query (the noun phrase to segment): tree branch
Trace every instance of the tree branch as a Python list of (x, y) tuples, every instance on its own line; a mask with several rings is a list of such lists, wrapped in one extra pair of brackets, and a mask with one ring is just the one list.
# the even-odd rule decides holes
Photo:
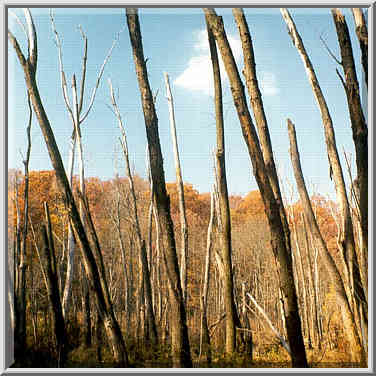
[(26, 66), (26, 59), (22, 52), (17, 40), (10, 30), (8, 30), (8, 38), (12, 44), (15, 50), (21, 65), (23, 68), (24, 70)]
[(326, 49), (328, 53), (337, 63), (337, 64), (342, 65), (342, 62), (340, 61), (339, 60), (335, 55), (330, 49), (325, 41), (320, 34), (320, 37), (319, 37), (321, 41)]
[(55, 35), (56, 41), (56, 45), (58, 49), (58, 53), (59, 67), (61, 78), (61, 86), (64, 100), (69, 113), (72, 120), (74, 123), (74, 118), (71, 106), (69, 102), (66, 78), (63, 66), (62, 53), (61, 41), (55, 25), (53, 14), (52, 10), (50, 10), (50, 14), (51, 22), (52, 29)]
[(84, 52), (82, 70), (82, 75), (80, 89), (80, 98), (79, 102), (78, 113), (80, 114), (82, 110), (84, 93), (85, 85), (86, 72), (87, 64), (87, 51), (88, 41), (86, 36), (81, 26), (79, 26), (79, 29), (83, 38), (84, 42)]
[(34, 70), (35, 71), (36, 71), (37, 63), (37, 39), (35, 27), (29, 8), (25, 8), (23, 9), (26, 21), (28, 34), (28, 52), (29, 54), (28, 59), (30, 63)]
[(96, 83), (96, 84), (93, 90), (90, 102), (88, 108), (86, 112), (80, 120), (79, 118), (79, 122), (82, 123), (86, 118), (90, 112), (91, 109), (93, 105), (97, 90), (99, 86), (100, 81), (104, 71), (104, 69), (110, 57), (115, 46), (119, 39), (120, 35), (123, 31), (125, 27), (125, 25), (119, 32), (115, 38), (111, 47), (100, 69)]
[(25, 26), (20, 19), (13, 11), (9, 10), (9, 14), (15, 18), (17, 22), (21, 27), (27, 39), (28, 39), (28, 36), (27, 31)]

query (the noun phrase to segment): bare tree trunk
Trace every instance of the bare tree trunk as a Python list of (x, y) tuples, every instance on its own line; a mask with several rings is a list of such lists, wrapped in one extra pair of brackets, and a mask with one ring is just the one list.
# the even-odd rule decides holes
[[(75, 74), (73, 74), (72, 83), (72, 98), (74, 126), (75, 138), (77, 142), (79, 165), (79, 181), (80, 193), (82, 197), (86, 199), (86, 188), (85, 183), (84, 164), (83, 149), (81, 132), (81, 128), (79, 119), (80, 113), (76, 82)], [(86, 329), (85, 337), (85, 341), (88, 346), (92, 343), (91, 334), (91, 326), (90, 303), (90, 298), (89, 289), (86, 287), (88, 283), (84, 273), (81, 277), (83, 285), (82, 294), (83, 312), (84, 326)], [(80, 212), (82, 223), (86, 228), (83, 210), (83, 204), (80, 200)], [(72, 287), (67, 286), (68, 289)], [(69, 296), (69, 293), (66, 295)], [(71, 186), (72, 188), (72, 181)]]
[(286, 22), (291, 37), (304, 64), (307, 74), (310, 83), (322, 117), (330, 169), (330, 174), (334, 181), (341, 217), (340, 230), (338, 240), (338, 245), (340, 252), (344, 260), (343, 264), (344, 268), (344, 283), (351, 309), (358, 317), (359, 314), (359, 306), (365, 299), (362, 287), (359, 271), (359, 267), (356, 256), (353, 227), (348, 199), (342, 169), (337, 150), (334, 130), (332, 120), (324, 97), (311, 62), (305, 49), (301, 38), (297, 31), (296, 27), (287, 9), (281, 8), (282, 15)]
[(211, 195), (211, 204), (209, 224), (208, 226), (207, 235), (206, 253), (205, 264), (204, 279), (202, 293), (200, 301), (201, 309), (201, 329), (200, 348), (199, 361), (201, 359), (209, 364), (211, 363), (211, 356), (210, 339), (208, 325), (208, 319), (207, 315), (208, 311), (207, 303), (208, 297), (208, 292), (210, 277), (210, 266), (212, 246), (213, 223), (214, 217), (214, 193), (212, 190)]
[(215, 108), (217, 141), (217, 146), (215, 155), (216, 165), (216, 174), (218, 193), (219, 215), (221, 219), (220, 237), (221, 255), (224, 270), (223, 277), (226, 319), (226, 340), (225, 351), (228, 356), (233, 355), (236, 349), (236, 310), (234, 298), (234, 294), (232, 264), (231, 223), (226, 175), (225, 154), (224, 129), (223, 113), (222, 92), (221, 80), (219, 64), (215, 39), (209, 25), (208, 15), (206, 16), (209, 45), (213, 71)]
[(279, 340), (280, 341), (282, 345), (289, 354), (291, 354), (291, 350), (289, 345), (285, 340), (282, 335), (278, 332), (265, 312), (250, 293), (247, 293), (247, 295), (266, 321), (273, 332)]
[(328, 273), (328, 276), (335, 289), (339, 305), (343, 309), (345, 318), (344, 323), (344, 332), (348, 339), (352, 357), (354, 361), (360, 361), (363, 354), (361, 354), (361, 344), (355, 321), (355, 318), (351, 308), (351, 304), (348, 299), (343, 282), (333, 259), (330, 254), (320, 231), (312, 209), (311, 202), (305, 184), (301, 168), (299, 154), (297, 146), (295, 128), (292, 122), (288, 118), (288, 129), (290, 141), (290, 152), (292, 163), (300, 197), (309, 228), (313, 236), (319, 245), (321, 258)]
[[(67, 261), (67, 268), (65, 281), (64, 288), (62, 305), (64, 318), (67, 318), (68, 311), (70, 298), (72, 293), (72, 287), (71, 289), (74, 274), (74, 270), (75, 262), (74, 264), (75, 247), (75, 243), (74, 239), (72, 226), (69, 221), (68, 228), (68, 238)], [(73, 173), (75, 153), (76, 141), (76, 133), (74, 130), (71, 137), (69, 154), (68, 175), (68, 180), (72, 190), (73, 184)]]
[(174, 233), (173, 224), (170, 212), (170, 200), (167, 194), (166, 189), (163, 166), (163, 161), (158, 132), (158, 121), (155, 110), (153, 98), (148, 79), (146, 65), (144, 57), (137, 9), (131, 8), (127, 8), (127, 20), (133, 53), (136, 71), (140, 89), (145, 120), (146, 131), (148, 140), (151, 172), (153, 183), (155, 190), (155, 198), (156, 206), (162, 229), (166, 235), (167, 245), (165, 252), (167, 274), (169, 283), (169, 289), (171, 313), (171, 318), (170, 323), (171, 327), (172, 357), (174, 367), (192, 367), (192, 362), (191, 358), (185, 307), (181, 285)]
[(128, 177), (131, 196), (132, 207), (134, 215), (135, 226), (139, 250), (139, 258), (141, 274), (140, 279), (144, 288), (144, 292), (141, 298), (145, 300), (145, 306), (150, 333), (150, 337), (151, 343), (155, 346), (158, 342), (158, 338), (152, 302), (152, 290), (150, 276), (150, 272), (148, 264), (145, 241), (142, 238), (139, 220), (136, 195), (133, 179), (130, 167), (128, 149), (127, 141), (124, 127), (122, 121), (121, 115), (116, 102), (111, 82), (109, 80), (110, 90), (110, 94), (113, 107), (118, 120), (120, 130), (122, 134), (121, 142), (126, 166), (126, 173)]
[[(73, 125), (73, 132), (71, 138), (68, 172), (68, 178), (72, 190), (72, 182), (75, 154), (76, 141), (78, 140), (79, 165), (80, 189), (83, 196), (85, 196), (84, 165), (81, 135), (81, 125), (87, 117), (91, 110), (95, 99), (98, 87), (106, 65), (118, 40), (115, 39), (99, 71), (96, 83), (93, 89), (88, 107), (85, 113), (82, 113), (85, 89), (85, 85), (87, 65), (87, 58), (88, 40), (81, 27), (79, 27), (84, 43), (84, 50), (82, 68), (82, 72), (79, 99), (78, 95), (75, 75), (73, 75), (72, 82), (72, 107), (69, 102), (65, 72), (63, 67), (62, 50), (61, 41), (55, 25), (54, 16), (52, 10), (50, 10), (50, 15), (53, 32), (54, 32), (58, 51), (58, 57), (61, 82), (61, 87), (64, 101)], [(69, 303), (72, 288), (72, 284), (74, 273), (74, 260), (75, 246), (71, 224), (69, 224), (68, 245), (68, 251), (67, 270), (64, 289), (63, 304), (63, 308), (64, 316), (68, 313)]]
[(310, 324), (308, 320), (308, 309), (309, 305), (307, 299), (307, 294), (306, 281), (305, 274), (303, 268), (301, 253), (296, 225), (296, 221), (294, 213), (294, 209), (292, 205), (290, 205), (290, 209), (294, 236), (295, 242), (295, 250), (296, 256), (295, 254), (297, 273), (298, 278), (301, 282), (301, 288), (302, 298), (301, 313), (302, 317), (306, 330), (306, 335), (311, 347), (310, 329), (309, 331)]
[(362, 57), (361, 57), (365, 78), (366, 85), (368, 86), (368, 33), (366, 21), (363, 12), (361, 8), (352, 8), (352, 11), (356, 27), (356, 33), (359, 41)]
[[(342, 81), (346, 93), (349, 111), (352, 127), (352, 131), (356, 154), (357, 176), (357, 184), (359, 188), (359, 204), (361, 231), (362, 241), (361, 240), (362, 249), (359, 251), (366, 256), (368, 252), (368, 129), (362, 108), (358, 82), (353, 54), (349, 32), (345, 18), (338, 8), (333, 8), (332, 13), (337, 32), (338, 39), (341, 53), (342, 65), (344, 71), (345, 81)], [(363, 296), (367, 302), (366, 291), (358, 291), (363, 287), (355, 281), (356, 295)], [(368, 278), (363, 282), (368, 286)], [(361, 275), (353, 277), (359, 280)], [(355, 274), (360, 274), (355, 269)], [(367, 307), (364, 307), (367, 311)]]
[(49, 301), (51, 305), (53, 328), (56, 342), (57, 362), (57, 367), (63, 367), (66, 359), (66, 334), (65, 325), (60, 298), (56, 265), (56, 261), (53, 241), (51, 227), (49, 212), (47, 203), (44, 203), (46, 218), (46, 224), (42, 228), (42, 232), (44, 245), (43, 249), (46, 262), (45, 272), (47, 285), (46, 285)]
[(164, 73), (168, 104), (169, 106), (170, 121), (171, 135), (173, 143), (173, 147), (175, 163), (176, 179), (177, 188), (179, 200), (179, 207), (181, 230), (181, 256), (180, 275), (184, 300), (187, 303), (187, 271), (188, 249), (188, 229), (185, 206), (184, 193), (184, 186), (182, 176), (176, 130), (173, 97), (171, 91), (168, 74)]
[(283, 203), (278, 177), (273, 155), (272, 145), (260, 90), (258, 84), (256, 69), (256, 65), (252, 41), (248, 26), (242, 8), (233, 8), (233, 14), (238, 27), (241, 41), (244, 58), (244, 74), (249, 95), (251, 107), (252, 107), (258, 132), (259, 140), (264, 160), (266, 171), (276, 200), (279, 207), (283, 228), (285, 233), (287, 250), (291, 248), (290, 237), (290, 232)]
[(111, 342), (114, 353), (115, 361), (123, 366), (128, 366), (128, 361), (125, 346), (119, 327), (114, 315), (111, 301), (108, 292), (104, 290), (101, 284), (101, 277), (93, 254), (75, 203), (74, 198), (65, 171), (59, 150), (40, 96), (36, 81), (37, 55), (37, 48), (36, 31), (30, 11), (26, 8), (25, 13), (28, 28), (29, 50), (29, 55), (27, 59), (24, 56), (16, 39), (10, 31), (8, 31), (8, 37), (16, 52), (21, 65), (25, 74), (25, 80), (35, 113), (42, 131), (61, 192), (64, 194), (64, 199), (67, 206), (69, 216), (81, 248), (85, 269), (91, 287), (95, 293), (98, 300), (98, 307), (104, 319), (109, 341)]
[(292, 363), (293, 367), (307, 367), (307, 361), (298, 309), (297, 296), (293, 280), (293, 272), (290, 251), (286, 246), (286, 239), (279, 209), (280, 207), (274, 196), (266, 169), (256, 131), (247, 106), (245, 97), (244, 88), (239, 75), (234, 58), (225, 33), (222, 18), (217, 16), (214, 10), (205, 8), (210, 27), (218, 44), (231, 86), (234, 102), (252, 163), (253, 167), (253, 172), (260, 190), (269, 224), (271, 235), (271, 246), (276, 259), (279, 282), (282, 293), (282, 298), (285, 307), (288, 338), (291, 349)]
[[(312, 294), (311, 292), (312, 302), (312, 307), (314, 318), (313, 322), (314, 322), (316, 338), (319, 349), (321, 349), (321, 341), (322, 339), (320, 325), (320, 306), (318, 286), (318, 271), (315, 266), (317, 263), (313, 260), (313, 256), (316, 260), (317, 255), (312, 255), (310, 250), (314, 250), (315, 253), (317, 253), (317, 249), (312, 240), (311, 248), (309, 246), (308, 236), (308, 232), (305, 215), (302, 212), (302, 219), (304, 228), (305, 238), (305, 247), (307, 254), (307, 258), (309, 265), (309, 278)], [(312, 235), (310, 232), (310, 238), (312, 239)]]
[(17, 236), (19, 247), (18, 257), (19, 261), (16, 269), (17, 279), (15, 294), (16, 311), (17, 313), (15, 323), (15, 335), (16, 341), (15, 343), (16, 357), (22, 356), (26, 345), (26, 271), (27, 267), (26, 254), (26, 248), (28, 229), (29, 195), (29, 164), (31, 149), (31, 135), (32, 115), (32, 111), (30, 99), (30, 95), (28, 94), (29, 117), (26, 131), (27, 137), (27, 150), (25, 159), (22, 161), (24, 165), (24, 205), (23, 210), (24, 218), (23, 222), (22, 241), (20, 241), (20, 212), (17, 216), (18, 220), (17, 232)]

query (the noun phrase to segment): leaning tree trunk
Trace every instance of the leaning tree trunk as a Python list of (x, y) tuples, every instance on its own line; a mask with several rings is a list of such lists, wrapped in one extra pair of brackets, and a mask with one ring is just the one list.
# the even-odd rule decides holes
[(99, 271), (86, 234), (74, 199), (55, 138), (41, 99), (36, 81), (37, 55), (37, 39), (35, 27), (30, 11), (26, 8), (25, 13), (27, 24), (29, 47), (29, 55), (26, 60), (17, 41), (13, 34), (8, 29), (8, 37), (15, 50), (20, 63), (24, 71), (26, 84), (33, 106), (34, 110), (44, 137), (51, 161), (56, 174), (57, 181), (60, 189), (64, 196), (65, 201), (70, 219), (81, 249), (85, 270), (90, 284), (97, 298), (99, 311), (103, 318), (107, 332), (108, 337), (113, 349), (115, 360), (119, 365), (126, 366), (128, 365), (127, 353), (122, 335), (114, 314), (111, 300), (108, 292), (103, 287), (101, 283), (103, 279)]
[(297, 296), (294, 284), (293, 277), (292, 261), (290, 251), (286, 246), (285, 235), (278, 204), (273, 194), (256, 131), (247, 106), (243, 85), (230, 47), (225, 32), (222, 18), (217, 16), (214, 10), (206, 8), (204, 10), (208, 17), (208, 22), (218, 44), (230, 83), (235, 106), (237, 111), (243, 134), (253, 166), (253, 172), (260, 190), (269, 224), (271, 235), (271, 246), (277, 262), (277, 269), (286, 318), (287, 334), (290, 345), (292, 362), (293, 367), (306, 367), (308, 366), (302, 333), (301, 322), (298, 309)]
[(361, 8), (352, 8), (352, 11), (356, 27), (356, 33), (358, 38), (361, 51), (361, 56), (362, 64), (364, 72), (366, 85), (368, 86), (368, 33), (366, 21), (363, 12)]
[(266, 171), (268, 175), (271, 187), (278, 205), (285, 234), (287, 249), (291, 248), (290, 232), (283, 203), (278, 177), (273, 155), (272, 145), (265, 113), (261, 94), (258, 83), (256, 71), (256, 65), (252, 41), (247, 22), (244, 15), (242, 8), (233, 8), (234, 17), (238, 27), (244, 56), (244, 74), (252, 108), (257, 128), (261, 148), (265, 164)]
[(173, 224), (170, 211), (170, 200), (167, 194), (163, 166), (163, 160), (159, 138), (158, 129), (158, 121), (156, 113), (152, 94), (149, 83), (143, 51), (140, 28), (137, 9), (133, 8), (127, 8), (127, 21), (135, 65), (141, 96), (145, 122), (147, 138), (149, 147), (150, 165), (152, 179), (155, 192), (155, 199), (158, 215), (162, 229), (166, 236), (166, 243), (165, 253), (167, 274), (169, 283), (170, 307), (171, 307), (170, 316), (172, 355), (173, 367), (192, 367), (192, 362), (191, 358), (185, 307), (181, 285), (174, 233)]
[[(343, 83), (347, 98), (348, 107), (351, 121), (352, 131), (356, 154), (357, 176), (357, 182), (359, 189), (359, 194), (357, 198), (359, 202), (360, 221), (361, 229), (361, 241), (360, 252), (367, 257), (368, 251), (368, 129), (362, 108), (359, 87), (353, 54), (349, 32), (345, 18), (337, 7), (332, 11), (334, 22), (336, 27), (345, 79)], [(368, 284), (368, 278), (363, 278), (364, 293), (357, 291), (356, 294), (364, 295), (367, 301), (367, 292), (366, 287)]]
[(339, 305), (342, 309), (344, 318), (343, 322), (344, 326), (344, 332), (349, 342), (350, 348), (350, 353), (353, 361), (360, 361), (361, 358), (359, 352), (361, 348), (361, 344), (356, 325), (355, 320), (350, 303), (347, 297), (343, 281), (337, 268), (335, 262), (330, 254), (320, 231), (315, 217), (312, 208), (311, 202), (307, 191), (302, 172), (296, 138), (295, 128), (292, 122), (288, 118), (288, 130), (290, 142), (290, 154), (294, 172), (295, 179), (297, 183), (300, 198), (309, 230), (319, 246), (321, 259), (328, 274), (327, 274), (334, 287)]
[(223, 275), (224, 297), (224, 301), (226, 316), (225, 320), (226, 332), (225, 349), (227, 356), (231, 356), (235, 353), (236, 347), (236, 316), (237, 316), (235, 304), (232, 267), (231, 221), (230, 214), (227, 184), (226, 174), (225, 157), (224, 127), (223, 114), (222, 89), (220, 71), (217, 50), (215, 43), (215, 39), (208, 23), (208, 15), (206, 17), (209, 45), (213, 71), (215, 108), (217, 143), (215, 156), (216, 164), (216, 174), (218, 193), (219, 214), (221, 219), (220, 237), (221, 257), (224, 271)]
[(176, 130), (173, 97), (171, 91), (168, 74), (164, 73), (167, 97), (169, 107), (170, 121), (171, 135), (173, 143), (173, 147), (175, 163), (176, 179), (179, 202), (179, 208), (181, 228), (181, 248), (180, 275), (184, 300), (187, 303), (187, 271), (188, 249), (188, 228), (186, 214), (184, 195), (184, 186), (182, 176)]
[(359, 311), (361, 303), (365, 301), (365, 297), (359, 272), (359, 266), (356, 257), (354, 235), (350, 209), (342, 170), (336, 145), (335, 135), (332, 120), (324, 96), (322, 92), (313, 67), (299, 34), (289, 12), (286, 8), (281, 8), (282, 15), (286, 22), (291, 37), (305, 66), (306, 72), (321, 114), (325, 134), (325, 138), (330, 169), (330, 176), (333, 178), (341, 217), (340, 231), (338, 239), (338, 245), (344, 270), (343, 275), (346, 290), (352, 311), (359, 315)]

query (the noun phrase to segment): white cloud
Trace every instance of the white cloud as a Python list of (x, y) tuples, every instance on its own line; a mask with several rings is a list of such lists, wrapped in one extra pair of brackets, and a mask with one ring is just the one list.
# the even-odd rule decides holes
[[(212, 67), (208, 39), (206, 29), (194, 32), (193, 38), (197, 41), (194, 46), (195, 55), (189, 59), (187, 68), (175, 79), (174, 84), (192, 91), (199, 91), (207, 95), (213, 95), (214, 91)], [(276, 79), (274, 74), (270, 72), (261, 72), (259, 75), (259, 81), (261, 92), (266, 96), (271, 96), (279, 94), (279, 90), (276, 84)], [(240, 40), (232, 35), (228, 35), (227, 37), (233, 53), (234, 57), (238, 64), (243, 64), (242, 59), (242, 49)], [(228, 81), (223, 62), (219, 51), (218, 51), (221, 74), (222, 81), (223, 83)], [(239, 71), (241, 71), (243, 65), (239, 66)]]
[[(174, 84), (193, 91), (200, 91), (207, 95), (213, 95), (213, 76), (208, 39), (206, 30), (199, 30), (194, 33), (194, 37), (196, 41), (194, 48), (196, 55), (191, 58), (188, 62), (188, 67), (175, 79)], [(228, 39), (235, 58), (238, 61), (242, 56), (241, 41), (230, 35), (229, 34)], [(227, 78), (222, 60), (218, 51), (219, 56), (222, 81), (228, 80)]]

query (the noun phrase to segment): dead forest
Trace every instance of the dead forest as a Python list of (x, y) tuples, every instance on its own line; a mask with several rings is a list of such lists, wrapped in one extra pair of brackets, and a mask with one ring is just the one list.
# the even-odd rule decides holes
[[(339, 8), (330, 9), (340, 54), (337, 58), (329, 49), (328, 59), (336, 58), (338, 81), (346, 96), (355, 152), (354, 160), (356, 175), (352, 174), (351, 159), (346, 155), (346, 165), (341, 164), (335, 136), (336, 128), (312, 61), (292, 15), (286, 8), (279, 9), (287, 29), (277, 31), (289, 34), (296, 53), (293, 57), (302, 63), (307, 75), (299, 79), (309, 81), (322, 120), (320, 132), (324, 133), (331, 181), (335, 190), (335, 199), (310, 190), (309, 172), (302, 169), (297, 138), (300, 126), (286, 117), (285, 131), (289, 138), (288, 152), (295, 181), (287, 182), (279, 176), (257, 73), (257, 50), (253, 48), (252, 27), (241, 8), (231, 9), (241, 43), (244, 68), (238, 66), (226, 34), (222, 17), (212, 8), (202, 8), (202, 17), (206, 25), (214, 84), (214, 111), (216, 135), (212, 166), (214, 178), (211, 192), (199, 193), (189, 181), (184, 181), (177, 137), (179, 129), (175, 121), (174, 90), (167, 73), (164, 77), (176, 176), (176, 182), (166, 182), (155, 93), (149, 81), (148, 69), (153, 62), (145, 58), (138, 8), (126, 8), (124, 12), (124, 37), (129, 38), (134, 66), (123, 66), (136, 75), (144, 120), (147, 154), (146, 179), (133, 170), (131, 152), (128, 148), (126, 114), (120, 111), (112, 80), (105, 81), (103, 73), (114, 49), (119, 47), (115, 38), (103, 62), (91, 93), (85, 79), (90, 61), (87, 57), (87, 37), (82, 29), (82, 70), (68, 78), (65, 73), (61, 38), (52, 9), (50, 13), (51, 35), (56, 45), (56, 64), (60, 79), (58, 86), (71, 122), (69, 160), (64, 162), (38, 84), (43, 77), (38, 67), (38, 26), (33, 19), (33, 9), (24, 9), (22, 18), (8, 9), (9, 17), (14, 17), (28, 43), (20, 42), (12, 30), (8, 30), (9, 53), (15, 54), (23, 71), (29, 117), (24, 136), (28, 146), (22, 155), (23, 169), (8, 169), (8, 229), (7, 306), (10, 316), (9, 337), (14, 353), (13, 367), (104, 367), (247, 368), (368, 367), (368, 129), (361, 96), (362, 77), (357, 77), (356, 65), (360, 64), (368, 87), (368, 35), (366, 17), (362, 9), (352, 8), (354, 30)], [(124, 178), (117, 174), (110, 180), (85, 176), (85, 147), (81, 132), (91, 132), (82, 126), (96, 102), (96, 92), (100, 85), (108, 86), (109, 122), (118, 126)], [(249, 168), (259, 187), (243, 197), (229, 194), (227, 184), (222, 79), (225, 75), (231, 87), (231, 99), (250, 159)], [(40, 127), (53, 170), (29, 171), (29, 162), (33, 156), (30, 132), (33, 123)], [(361, 62), (355, 61), (353, 49), (361, 49)], [(354, 32), (358, 45), (352, 45), (350, 37)]]

